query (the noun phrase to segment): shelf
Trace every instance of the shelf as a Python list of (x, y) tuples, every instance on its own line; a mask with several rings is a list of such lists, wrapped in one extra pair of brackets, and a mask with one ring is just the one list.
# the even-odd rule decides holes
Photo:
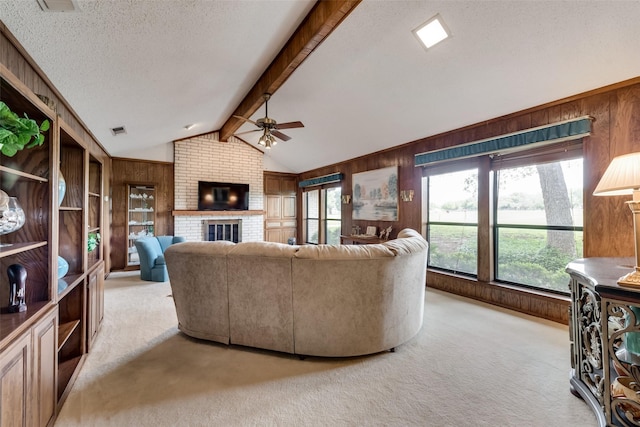
[(80, 283), (81, 283), (84, 276), (83, 274), (68, 274), (57, 281), (63, 281), (68, 284), (63, 290), (58, 293), (58, 300), (62, 299), (70, 292)]
[(130, 209), (129, 212), (132, 213), (143, 213), (156, 212), (152, 209)]
[(34, 175), (17, 170), (12, 168), (0, 165), (0, 171), (6, 173), (8, 173), (33, 180), (41, 182), (48, 182), (48, 178), (44, 178)]
[(14, 243), (6, 246), (0, 247), (0, 258), (11, 256), (20, 253), (24, 252), (41, 247), (46, 246), (49, 242), (44, 241), (40, 242), (34, 242)]
[(129, 235), (128, 240), (133, 241), (143, 238), (152, 237), (156, 237), (153, 235), (143, 235), (145, 236), (133, 237), (130, 236)]
[(95, 197), (100, 198), (101, 196), (101, 195), (96, 193), (88, 192), (88, 195), (92, 197)]
[(81, 207), (72, 207), (60, 206), (59, 209), (59, 211), (81, 211), (84, 209)]
[(143, 223), (129, 224), (130, 228), (132, 226), (150, 226), (154, 225), (153, 221), (147, 223)]
[(207, 211), (179, 210), (175, 210), (171, 212), (173, 216), (239, 216), (260, 215), (264, 215), (265, 211), (263, 210), (238, 210), (216, 211)]
[(80, 320), (76, 320), (61, 324), (58, 328), (58, 352), (64, 345), (68, 339), (75, 330), (80, 324)]
[(50, 301), (42, 301), (40, 302), (30, 303), (27, 307), (27, 311), (19, 313), (4, 313), (4, 310), (0, 318), (0, 342), (10, 341), (14, 339), (18, 334), (22, 333), (22, 326), (30, 322), (27, 321), (44, 312), (42, 309), (49, 305)]
[(67, 387), (75, 382), (72, 379), (77, 375), (79, 370), (77, 369), (82, 361), (83, 356), (77, 356), (70, 359), (63, 361), (58, 364), (58, 402), (59, 408), (63, 402), (64, 404), (64, 399), (61, 398), (68, 392)]

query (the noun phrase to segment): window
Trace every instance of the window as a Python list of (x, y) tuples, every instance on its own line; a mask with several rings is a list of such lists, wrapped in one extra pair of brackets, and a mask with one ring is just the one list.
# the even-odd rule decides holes
[[(561, 142), (534, 144), (517, 147), (515, 143), (522, 143), (525, 139), (517, 138), (501, 153), (474, 154), (472, 149), (453, 148), (444, 155), (437, 150), (416, 156), (416, 164), (423, 165), (422, 197), (424, 234), (430, 242), (429, 268), (473, 276), (484, 282), (499, 282), (553, 293), (568, 294), (569, 277), (564, 268), (570, 261), (583, 256), (583, 141), (574, 134)], [(548, 131), (548, 137), (561, 135), (564, 129), (552, 129)], [(495, 142), (505, 137), (487, 141), (488, 149)], [(536, 130), (534, 136), (545, 136)], [(446, 156), (458, 156), (454, 161)]]
[(434, 174), (423, 178), (423, 189), (426, 189), (427, 196), (422, 199), (427, 202), (426, 210), (423, 205), (423, 212), (428, 212), (427, 223), (427, 238), (430, 244), (428, 266), (453, 272), (477, 276), (478, 192), (478, 168), (460, 171), (438, 174)]
[(582, 158), (541, 162), (533, 156), (521, 165), (510, 167), (500, 167), (499, 162), (495, 165), (494, 204), (495, 219), (494, 236), (494, 267), (496, 280), (568, 294), (568, 276), (564, 270), (567, 263), (582, 256), (582, 223), (583, 175)]
[(305, 243), (319, 244), (323, 243), (332, 244), (339, 244), (341, 231), (341, 186), (334, 186), (325, 188), (315, 189), (304, 192), (304, 211), (305, 215), (304, 219), (305, 239)]
[(340, 244), (341, 224), (341, 187), (331, 187), (323, 190), (325, 197), (325, 213), (324, 217), (325, 243), (330, 244)]
[(304, 192), (304, 208), (305, 216), (304, 220), (305, 228), (305, 239), (306, 243), (310, 243), (319, 244), (319, 234), (320, 222), (319, 218), (320, 210), (320, 190), (318, 189), (308, 191)]

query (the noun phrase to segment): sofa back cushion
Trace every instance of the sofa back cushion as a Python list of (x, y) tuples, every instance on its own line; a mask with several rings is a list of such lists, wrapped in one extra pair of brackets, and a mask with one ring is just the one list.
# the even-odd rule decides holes
[(227, 255), (228, 268), (230, 337), (232, 343), (242, 345), (293, 353), (293, 315), (292, 298), (291, 259), (298, 247), (272, 242), (240, 242)]
[(236, 244), (226, 241), (215, 241), (213, 242), (189, 242), (169, 246), (164, 254), (168, 271), (180, 329), (192, 336), (224, 343), (229, 343), (228, 287), (227, 280), (227, 254)]
[(294, 257), (298, 259), (333, 260), (345, 259), (345, 260), (382, 258), (395, 256), (393, 252), (382, 244), (373, 244), (369, 245), (306, 245), (300, 246)]
[(420, 252), (428, 250), (428, 243), (417, 231), (410, 229), (404, 229), (399, 232), (397, 239), (388, 241), (383, 244), (397, 256)]

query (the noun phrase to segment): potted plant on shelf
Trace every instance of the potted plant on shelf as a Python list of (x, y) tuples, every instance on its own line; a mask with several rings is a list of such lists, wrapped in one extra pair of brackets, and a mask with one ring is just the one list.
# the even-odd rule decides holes
[(89, 253), (94, 251), (98, 246), (101, 237), (99, 233), (89, 233), (88, 236), (88, 240), (87, 242), (88, 246), (87, 248)]
[(44, 120), (39, 127), (34, 119), (29, 119), (26, 114), (23, 119), (12, 111), (5, 103), (0, 101), (0, 151), (5, 155), (11, 157), (24, 148), (31, 148), (40, 145), (44, 142), (44, 134), (41, 132), (45, 132), (49, 129), (50, 125), (49, 120)]

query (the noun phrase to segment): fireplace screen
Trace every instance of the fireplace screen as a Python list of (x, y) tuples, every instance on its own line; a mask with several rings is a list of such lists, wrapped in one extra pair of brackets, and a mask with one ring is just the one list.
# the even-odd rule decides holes
[(214, 221), (204, 221), (204, 241), (213, 241), (224, 240), (236, 243), (241, 241), (241, 220), (218, 220)]

